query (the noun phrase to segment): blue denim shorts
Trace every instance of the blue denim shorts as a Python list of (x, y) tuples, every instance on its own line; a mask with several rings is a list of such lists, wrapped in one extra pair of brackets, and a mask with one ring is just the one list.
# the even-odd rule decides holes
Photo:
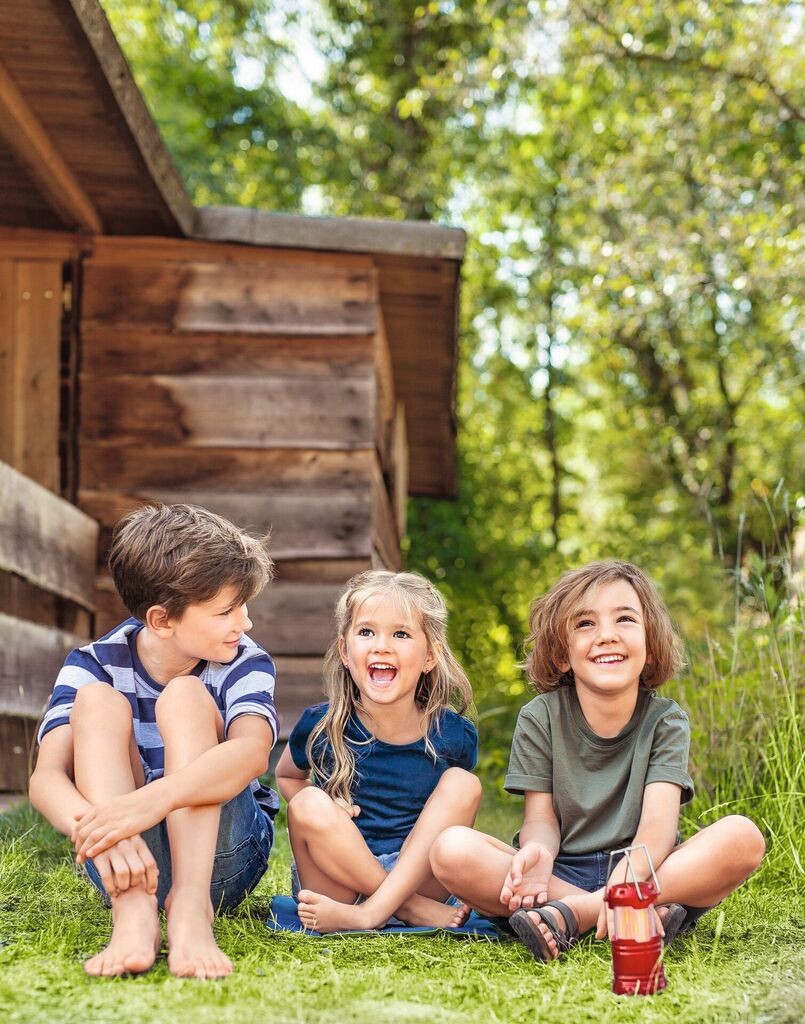
[[(553, 863), (553, 874), (564, 881), (592, 893), (604, 887), (607, 881), (607, 870), (609, 863), (609, 852), (597, 851), (592, 853), (581, 855), (559, 854)], [(700, 918), (713, 907), (695, 907), (683, 905), (687, 916), (679, 932), (684, 933), (693, 929)], [(613, 870), (622, 857), (613, 858)]]
[[(609, 862), (609, 853), (602, 851), (597, 851), (587, 854), (572, 855), (564, 854), (557, 855), (553, 867), (553, 874), (562, 880), (586, 891), (593, 892), (603, 887), (607, 880), (607, 870)], [(613, 859), (613, 868), (621, 858)]]
[[(222, 806), (210, 891), (213, 908), (217, 911), (234, 907), (254, 888), (266, 870), (274, 836), (273, 824), (257, 803), (251, 789), (246, 789)], [(164, 820), (141, 834), (156, 861), (159, 872), (157, 895), (159, 906), (163, 907), (172, 884), (172, 869), (167, 824)], [(100, 891), (108, 904), (108, 897), (93, 862), (89, 860), (84, 864), (89, 879)]]

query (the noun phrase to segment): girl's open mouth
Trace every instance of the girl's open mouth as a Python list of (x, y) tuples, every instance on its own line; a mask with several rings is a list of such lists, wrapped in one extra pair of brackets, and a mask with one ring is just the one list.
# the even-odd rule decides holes
[(372, 681), (376, 684), (387, 684), (393, 681), (397, 674), (397, 669), (392, 664), (379, 662), (370, 664), (368, 668), (369, 675)]

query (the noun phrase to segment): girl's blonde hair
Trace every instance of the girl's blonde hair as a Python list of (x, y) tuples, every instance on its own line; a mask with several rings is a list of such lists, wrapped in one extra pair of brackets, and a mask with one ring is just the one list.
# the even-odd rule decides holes
[(311, 732), (306, 747), (307, 758), (322, 781), (324, 790), (334, 799), (341, 799), (350, 805), (356, 765), (354, 752), (344, 735), (355, 706), (360, 704), (360, 693), (341, 657), (340, 647), (362, 606), (370, 599), (382, 597), (392, 601), (401, 614), (420, 623), (435, 661), (434, 667), (420, 677), (415, 693), (415, 702), (422, 712), (423, 728), (426, 749), (431, 756), (437, 756), (428, 735), (434, 725), (438, 730), (440, 712), (450, 707), (463, 714), (472, 704), (472, 690), (468, 678), (450, 649), (447, 640), (447, 609), (443, 597), (429, 581), (417, 573), (370, 570), (357, 575), (349, 580), (335, 608), (336, 636), (324, 659), (324, 682), (330, 707)]
[(527, 656), (523, 664), (530, 681), (538, 692), (549, 692), (561, 686), (574, 684), (572, 670), (563, 670), (561, 666), (568, 663), (568, 643), (572, 619), (584, 606), (584, 599), (592, 589), (620, 580), (628, 582), (635, 590), (642, 606), (646, 638), (647, 660), (640, 677), (640, 684), (646, 688), (657, 688), (670, 678), (684, 663), (682, 643), (673, 624), (667, 608), (652, 580), (637, 566), (625, 561), (613, 560), (591, 563), (578, 569), (566, 572), (548, 593), (533, 602), (530, 614), (530, 633), (526, 641)]

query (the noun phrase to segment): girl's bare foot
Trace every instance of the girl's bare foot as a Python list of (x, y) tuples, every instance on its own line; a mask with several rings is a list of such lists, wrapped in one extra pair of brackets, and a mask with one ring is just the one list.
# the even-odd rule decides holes
[(112, 933), (109, 943), (105, 949), (85, 962), (84, 967), (89, 975), (107, 977), (143, 973), (153, 965), (161, 943), (161, 934), (156, 897), (147, 893), (141, 888), (131, 889), (112, 899)]
[(378, 922), (371, 909), (367, 910), (365, 904), (350, 905), (342, 903), (324, 895), (308, 890), (301, 890), (298, 895), (298, 915), (305, 928), (323, 933), (341, 931), (368, 930), (382, 926), (386, 921)]
[(213, 932), (214, 915), (208, 896), (201, 897), (195, 890), (172, 889), (166, 900), (167, 932), (169, 953), (168, 964), (171, 973), (178, 977), (194, 977), (200, 979), (214, 979), (229, 975), (233, 969), (233, 964), (217, 945)]
[(459, 927), (464, 924), (470, 912), (470, 908), (463, 904), (455, 905), (449, 905), (427, 897), (417, 894), (396, 911), (395, 915), (411, 926), (447, 928)]
[[(388, 919), (388, 915), (378, 916), (370, 901), (354, 905), (345, 904), (309, 890), (301, 890), (298, 895), (298, 915), (305, 928), (324, 933), (340, 931), (367, 930), (383, 927)], [(432, 927), (458, 927), (465, 921), (469, 911), (465, 906), (449, 906), (427, 897), (415, 895), (396, 913), (410, 925)]]

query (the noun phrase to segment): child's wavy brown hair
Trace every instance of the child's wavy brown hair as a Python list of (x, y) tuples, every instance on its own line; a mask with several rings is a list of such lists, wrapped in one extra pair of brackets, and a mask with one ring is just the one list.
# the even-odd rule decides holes
[(545, 693), (574, 683), (572, 670), (561, 668), (568, 663), (568, 642), (571, 622), (576, 613), (583, 607), (586, 595), (595, 588), (620, 580), (628, 582), (635, 590), (641, 603), (645, 628), (647, 659), (640, 677), (640, 686), (651, 689), (658, 688), (684, 665), (683, 646), (666, 606), (654, 583), (643, 570), (631, 563), (617, 560), (590, 563), (580, 568), (566, 572), (546, 594), (533, 602), (530, 614), (530, 632), (525, 644), (527, 654), (523, 664), (530, 682), (538, 692)]

